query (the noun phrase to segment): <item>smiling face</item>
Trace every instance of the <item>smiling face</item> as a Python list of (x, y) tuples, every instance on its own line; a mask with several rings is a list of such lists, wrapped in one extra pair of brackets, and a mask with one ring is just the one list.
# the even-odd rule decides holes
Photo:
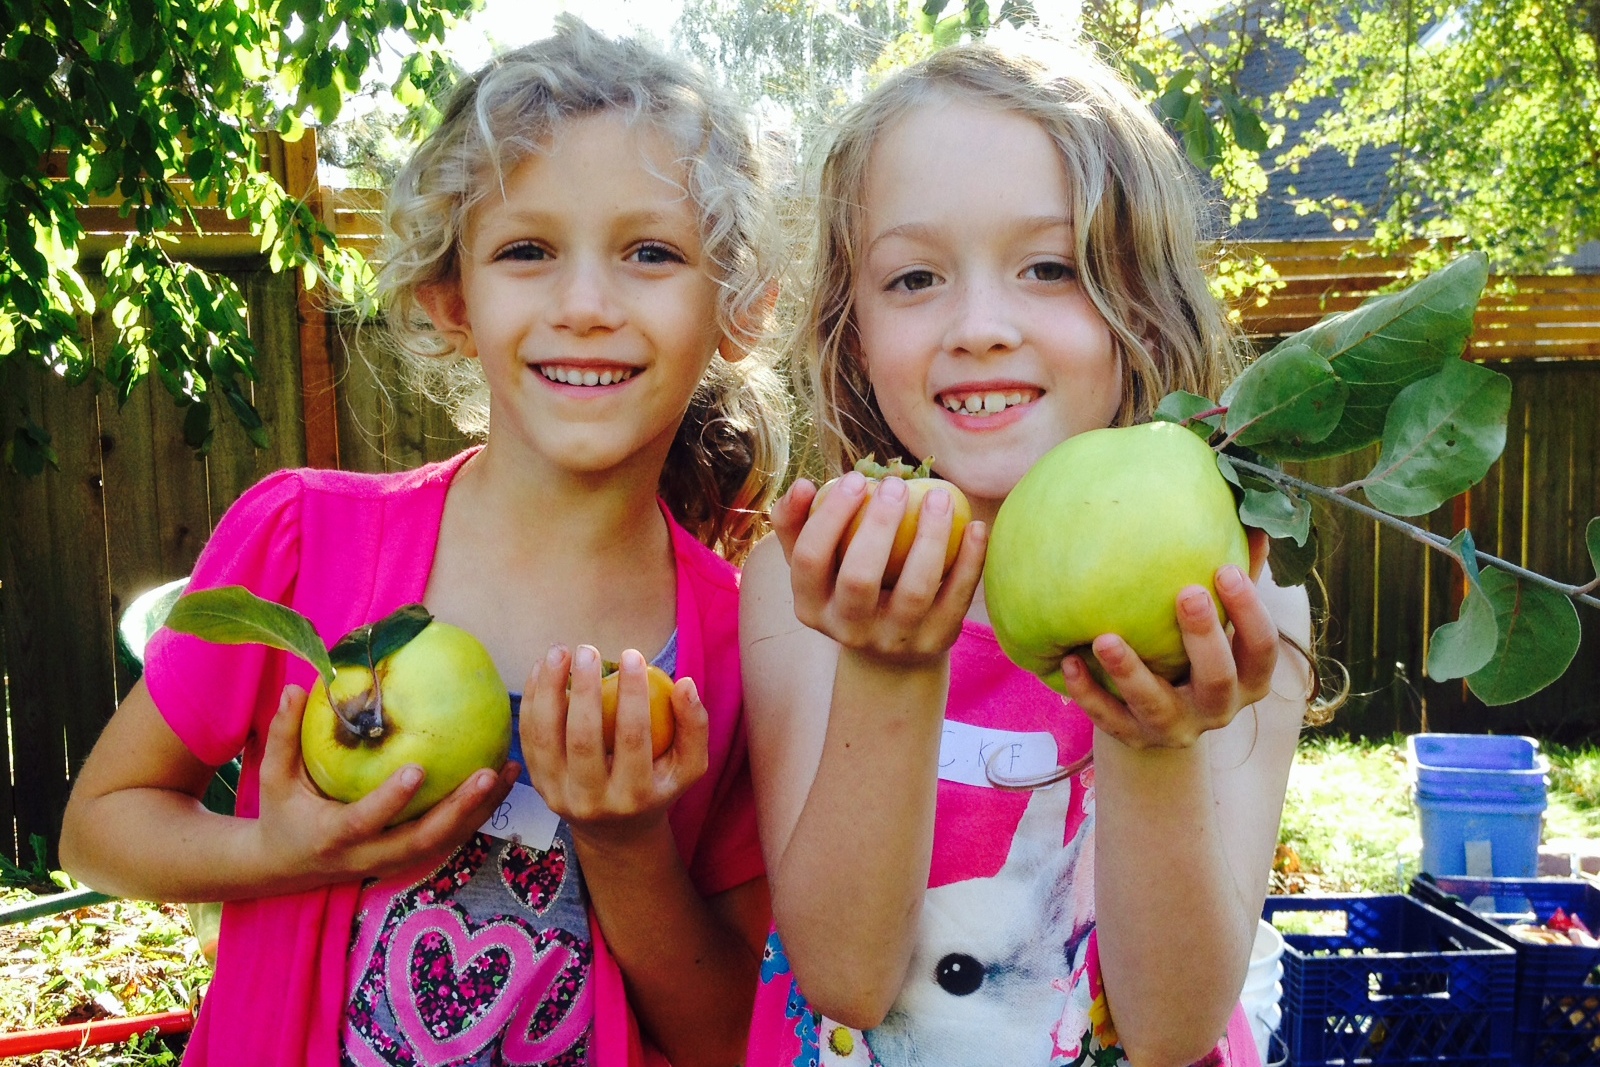
[(1048, 450), (1074, 434), (1109, 425), (1120, 407), (1122, 376), (1110, 329), (1078, 283), (1068, 180), (1055, 145), (1040, 126), (1023, 116), (958, 100), (941, 100), (915, 108), (884, 131), (871, 157), (863, 201), (862, 259), (853, 286), (854, 315), (862, 358), (886, 422), (917, 459), (934, 456), (937, 472), (966, 491), (978, 515), (988, 519), (1028, 468)]
[(602, 474), (639, 462), (659, 471), (687, 405), (722, 337), (716, 322), (718, 283), (702, 246), (698, 213), (679, 183), (682, 169), (668, 140), (644, 126), (629, 126), (620, 116), (605, 113), (573, 120), (558, 130), (544, 151), (521, 161), (472, 213), (459, 252), (459, 277), (418, 294), (440, 331), (453, 337), (460, 354), (480, 361), (490, 394), (490, 447), (582, 475)]

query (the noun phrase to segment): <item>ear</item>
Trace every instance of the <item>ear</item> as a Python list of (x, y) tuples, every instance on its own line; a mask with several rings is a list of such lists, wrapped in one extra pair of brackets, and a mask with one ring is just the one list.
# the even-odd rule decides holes
[(447, 338), (461, 355), (471, 358), (474, 354), (471, 349), (471, 329), (467, 317), (464, 299), (458, 281), (452, 279), (425, 284), (417, 289), (416, 298), (433, 323), (436, 330)]
[(726, 362), (736, 362), (746, 357), (765, 330), (765, 326), (772, 314), (778, 298), (778, 286), (773, 282), (733, 325), (732, 330), (724, 335), (718, 345), (718, 353)]

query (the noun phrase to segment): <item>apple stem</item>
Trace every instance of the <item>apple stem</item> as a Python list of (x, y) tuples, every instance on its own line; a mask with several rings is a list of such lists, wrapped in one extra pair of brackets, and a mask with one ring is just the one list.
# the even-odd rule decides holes
[[(1400, 532), (1416, 541), (1455, 558), (1448, 539), (1361, 503), (1339, 492), (1293, 476), (1272, 468), (1250, 462), (1231, 455), (1227, 459), (1234, 465), (1282, 486), (1290, 487), (1352, 509), (1364, 516)], [(1478, 562), (1491, 565), (1595, 608), (1600, 608), (1600, 600), (1588, 593), (1596, 587), (1595, 581), (1583, 586), (1562, 583), (1479, 550), (1475, 554)]]
[(346, 701), (330, 701), (333, 710), (344, 725), (355, 736), (364, 740), (375, 740), (383, 736), (386, 725), (384, 717), (381, 684), (374, 672), (371, 688), (363, 691), (356, 697)]

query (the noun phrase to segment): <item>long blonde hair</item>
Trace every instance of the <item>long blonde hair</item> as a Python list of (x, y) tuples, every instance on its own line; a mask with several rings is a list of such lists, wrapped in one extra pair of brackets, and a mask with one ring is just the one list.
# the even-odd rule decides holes
[(403, 167), (388, 197), (379, 289), (385, 299), (389, 337), (408, 360), (420, 387), (447, 405), (462, 432), (480, 436), (488, 432), (488, 392), (478, 363), (459, 354), (448, 336), (436, 328), (418, 300), (424, 287), (457, 279), (459, 250), (471, 213), (520, 162), (544, 149), (561, 125), (586, 116), (615, 112), (664, 136), (685, 168), (685, 190), (698, 213), (704, 248), (719, 281), (718, 326), (750, 355), (734, 363), (715, 355), (688, 408), (661, 474), (660, 492), (678, 520), (705, 542), (737, 561), (762, 530), (763, 516), (788, 461), (789, 401), (771, 352), (760, 346), (767, 307), (777, 282), (779, 238), (759, 154), (741, 110), (695, 69), (638, 41), (605, 37), (571, 16), (562, 15), (551, 37), (499, 56), (456, 88), (440, 123)]
[(1201, 196), (1193, 170), (1145, 105), (1111, 68), (1087, 51), (1071, 50), (1070, 61), (1053, 65), (981, 43), (946, 48), (893, 76), (837, 120), (816, 180), (817, 219), (791, 348), (798, 380), (806, 390), (817, 445), (830, 469), (846, 469), (864, 455), (903, 456), (906, 450), (886, 423), (874, 397), (856, 334), (851, 292), (859, 265), (864, 191), (872, 153), (883, 132), (912, 109), (934, 101), (955, 99), (1031, 118), (1053, 140), (1067, 177), (1079, 275), (1084, 291), (1110, 327), (1124, 376), (1119, 425), (1146, 420), (1162, 396), (1176, 388), (1215, 397), (1239, 367), (1242, 340), (1208, 287), (1201, 261)]

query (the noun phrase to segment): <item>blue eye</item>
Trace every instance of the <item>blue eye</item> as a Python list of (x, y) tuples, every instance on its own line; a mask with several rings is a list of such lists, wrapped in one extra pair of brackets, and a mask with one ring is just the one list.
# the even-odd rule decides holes
[(500, 250), (494, 257), (496, 261), (504, 260), (521, 261), (540, 261), (550, 258), (549, 254), (546, 249), (531, 241), (518, 241)]
[(660, 264), (684, 262), (684, 258), (670, 246), (661, 243), (651, 242), (640, 245), (633, 253), (633, 257), (638, 263), (654, 265)]
[(906, 291), (916, 291), (928, 288), (935, 284), (936, 278), (932, 271), (924, 270), (913, 270), (899, 276), (890, 283), (889, 289), (900, 289)]

